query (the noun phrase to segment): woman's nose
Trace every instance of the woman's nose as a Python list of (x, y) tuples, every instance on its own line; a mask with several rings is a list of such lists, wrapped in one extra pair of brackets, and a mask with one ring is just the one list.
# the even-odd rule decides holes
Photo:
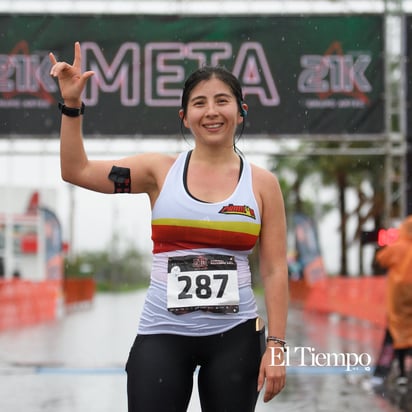
[(216, 115), (217, 113), (216, 105), (212, 104), (208, 104), (207, 106), (206, 115), (211, 116)]

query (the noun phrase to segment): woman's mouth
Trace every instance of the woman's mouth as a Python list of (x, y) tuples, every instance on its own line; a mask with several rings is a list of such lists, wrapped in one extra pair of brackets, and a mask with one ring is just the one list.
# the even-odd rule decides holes
[(211, 124), (205, 124), (204, 127), (209, 130), (214, 130), (219, 128), (224, 124), (222, 123), (215, 123)]

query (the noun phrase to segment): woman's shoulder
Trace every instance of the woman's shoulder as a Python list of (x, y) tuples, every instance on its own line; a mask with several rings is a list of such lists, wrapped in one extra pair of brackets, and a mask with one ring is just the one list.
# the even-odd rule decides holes
[(177, 159), (178, 155), (174, 154), (169, 154), (158, 152), (147, 152), (140, 154), (136, 155), (135, 164), (137, 168), (143, 167), (148, 170), (152, 170), (157, 171), (162, 170), (169, 169)]
[(278, 184), (278, 180), (275, 174), (268, 170), (264, 168), (253, 163), (250, 163), (252, 172), (252, 176), (254, 183), (256, 182), (266, 184), (273, 184), (277, 185)]
[(159, 192), (169, 171), (178, 157), (174, 155), (156, 152), (146, 152), (144, 153), (138, 154), (127, 159), (128, 161), (127, 165), (131, 168), (132, 180), (134, 189), (134, 193), (148, 193), (153, 203)]
[(252, 175), (252, 182), (254, 190), (256, 197), (256, 199), (260, 199), (261, 205), (262, 210), (263, 208), (263, 204), (269, 205), (272, 207), (280, 201), (282, 201), (282, 195), (280, 186), (277, 177), (273, 173), (266, 169), (251, 163)]

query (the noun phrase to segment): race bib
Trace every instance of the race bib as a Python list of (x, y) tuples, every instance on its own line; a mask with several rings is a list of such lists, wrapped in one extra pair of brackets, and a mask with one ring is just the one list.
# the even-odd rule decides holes
[(191, 255), (169, 258), (168, 263), (167, 304), (168, 310), (176, 314), (181, 314), (197, 310), (209, 311), (219, 313), (237, 313), (239, 310), (239, 295), (237, 265), (233, 256), (205, 254), (207, 255)]

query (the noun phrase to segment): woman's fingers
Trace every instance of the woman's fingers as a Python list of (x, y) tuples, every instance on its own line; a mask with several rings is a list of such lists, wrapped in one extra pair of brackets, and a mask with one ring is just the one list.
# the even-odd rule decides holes
[(53, 53), (51, 51), (49, 54), (49, 58), (52, 65), (51, 69), (50, 70), (50, 75), (53, 77), (57, 77), (58, 73), (57, 67), (58, 63)]
[(95, 74), (93, 71), (87, 71), (83, 73), (81, 71), (81, 54), (80, 43), (76, 41), (74, 48), (74, 60), (72, 65), (65, 62), (58, 62), (53, 53), (49, 53), (49, 58), (52, 65), (50, 72), (51, 76), (58, 79), (61, 94), (64, 99), (75, 100), (79, 100), (88, 79)]
[(285, 385), (285, 376), (281, 377), (269, 379), (266, 379), (266, 385), (264, 397), (264, 402), (268, 402), (281, 392)]
[(58, 62), (53, 53), (51, 51), (49, 54), (49, 58), (52, 65), (52, 67), (50, 73), (51, 76), (57, 77), (59, 73), (63, 71), (72, 67), (77, 72), (80, 73), (81, 69), (81, 49), (80, 44), (79, 42), (75, 42), (74, 49), (74, 58), (73, 65), (71, 66), (68, 64), (64, 62)]
[(51, 61), (52, 65), (54, 65), (58, 62), (57, 61), (53, 53), (51, 51), (49, 54), (50, 63)]
[(54, 60), (55, 62), (52, 66), (50, 71), (50, 75), (54, 77), (58, 77), (59, 74), (65, 70), (70, 69), (71, 66), (64, 62), (56, 62), (55, 58)]
[(74, 49), (74, 60), (73, 65), (76, 69), (80, 70), (81, 68), (81, 49), (80, 44), (79, 42), (75, 42)]

